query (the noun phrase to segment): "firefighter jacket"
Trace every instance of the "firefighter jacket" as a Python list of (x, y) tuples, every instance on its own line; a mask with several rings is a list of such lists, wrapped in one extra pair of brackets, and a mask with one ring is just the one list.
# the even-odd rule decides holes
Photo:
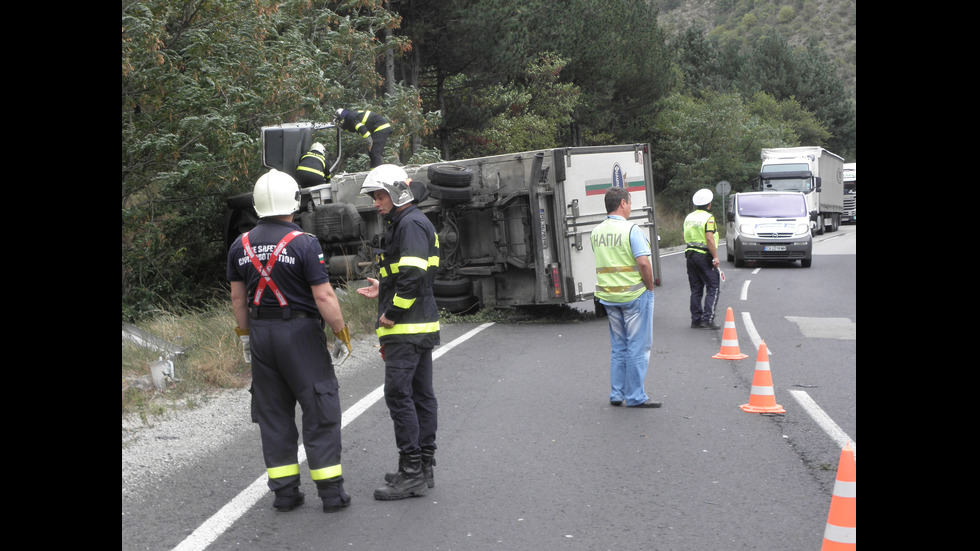
[(597, 281), (595, 296), (602, 300), (619, 303), (629, 302), (640, 296), (646, 289), (631, 246), (630, 234), (635, 224), (618, 217), (609, 217), (592, 231), (591, 236), (592, 247), (596, 260), (596, 271)]
[(326, 167), (326, 160), (325, 156), (315, 150), (312, 149), (300, 158), (300, 162), (296, 169), (297, 175), (297, 180), (301, 188), (310, 187), (314, 185), (319, 185), (327, 182)]
[(341, 128), (358, 134), (365, 138), (379, 132), (390, 131), (392, 129), (389, 121), (379, 114), (370, 111), (360, 110), (354, 111), (348, 110), (344, 110), (341, 122)]
[(699, 209), (686, 216), (683, 226), (683, 234), (687, 247), (686, 251), (693, 251), (704, 254), (710, 253), (707, 246), (706, 232), (716, 232), (714, 216), (708, 211), (703, 209)]
[(380, 343), (410, 343), (429, 348), (439, 344), (439, 324), (438, 309), (433, 292), (433, 283), (439, 263), (439, 245), (434, 226), (419, 209), (412, 205), (404, 209), (390, 213), (386, 218), (388, 226), (382, 242), (383, 251), (379, 256), (379, 283), (378, 312), (396, 324), (390, 328), (378, 326), (377, 331)]

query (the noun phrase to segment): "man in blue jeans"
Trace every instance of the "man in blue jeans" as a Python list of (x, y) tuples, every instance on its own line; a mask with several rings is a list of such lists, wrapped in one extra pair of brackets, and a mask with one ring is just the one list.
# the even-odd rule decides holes
[(631, 196), (625, 188), (613, 187), (606, 191), (604, 200), (608, 218), (592, 230), (591, 241), (596, 260), (597, 284), (595, 294), (606, 310), (609, 320), (611, 348), (610, 373), (610, 405), (647, 408), (660, 408), (662, 403), (650, 400), (644, 390), (644, 382), (648, 367), (652, 342), (652, 323), (654, 304), (654, 282), (650, 244), (639, 227), (628, 221), (631, 211)]

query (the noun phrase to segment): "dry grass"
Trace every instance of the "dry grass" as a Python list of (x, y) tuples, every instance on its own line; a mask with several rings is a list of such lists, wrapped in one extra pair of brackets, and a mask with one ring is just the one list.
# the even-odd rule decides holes
[[(122, 414), (139, 414), (145, 420), (165, 412), (176, 404), (193, 407), (197, 396), (214, 389), (243, 388), (250, 379), (250, 368), (244, 361), (239, 339), (233, 331), (236, 326), (229, 297), (226, 301), (217, 300), (210, 308), (176, 314), (163, 312), (139, 324), (139, 329), (184, 349), (185, 353), (177, 360), (174, 376), (180, 382), (169, 381), (162, 392), (153, 389), (149, 365), (160, 358), (160, 354), (139, 347), (124, 340), (122, 347)], [(353, 334), (373, 333), (377, 302), (363, 297), (343, 288), (338, 293), (345, 318)], [(328, 343), (336, 339), (328, 328)]]

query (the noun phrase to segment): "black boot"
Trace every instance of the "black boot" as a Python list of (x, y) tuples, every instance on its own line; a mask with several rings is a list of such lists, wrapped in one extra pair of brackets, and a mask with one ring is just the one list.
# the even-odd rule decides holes
[(275, 491), (276, 497), (272, 506), (280, 512), (288, 512), (304, 503), (304, 493), (300, 491), (298, 487), (294, 486)]
[(424, 496), (428, 490), (422, 469), (421, 451), (410, 454), (401, 454), (399, 458), (399, 470), (392, 479), (383, 486), (375, 490), (374, 497), (378, 500), (398, 500), (415, 496)]
[[(421, 451), (422, 471), (428, 488), (434, 488), (434, 476), (432, 467), (436, 465), (434, 457), (435, 448), (422, 448)], [(384, 479), (385, 481), (390, 483), (393, 480), (397, 473), (386, 473)]]
[(344, 491), (343, 484), (343, 477), (339, 477), (328, 481), (316, 481), (318, 491), (318, 495), (321, 499), (323, 504), (323, 512), (330, 513), (340, 511), (350, 505), (351, 499), (348, 494)]

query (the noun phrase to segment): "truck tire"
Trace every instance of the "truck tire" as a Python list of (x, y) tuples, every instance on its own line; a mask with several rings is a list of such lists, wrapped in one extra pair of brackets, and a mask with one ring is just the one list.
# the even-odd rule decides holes
[(472, 190), (468, 187), (463, 188), (457, 187), (447, 187), (435, 184), (430, 182), (428, 186), (431, 198), (437, 199), (447, 204), (462, 203), (468, 202), (472, 196)]
[(453, 314), (461, 314), (471, 312), (475, 312), (479, 305), (475, 296), (469, 295), (470, 296), (450, 297), (435, 297), (437, 305), (440, 309), (445, 310)]
[(465, 188), (470, 186), (474, 174), (472, 170), (466, 167), (460, 165), (448, 164), (440, 164), (438, 165), (430, 165), (427, 170), (427, 175), (430, 183), (449, 188)]
[(470, 280), (466, 278), (451, 278), (447, 279), (437, 278), (433, 282), (433, 292), (436, 297), (453, 297), (468, 296), (472, 295), (472, 284)]

